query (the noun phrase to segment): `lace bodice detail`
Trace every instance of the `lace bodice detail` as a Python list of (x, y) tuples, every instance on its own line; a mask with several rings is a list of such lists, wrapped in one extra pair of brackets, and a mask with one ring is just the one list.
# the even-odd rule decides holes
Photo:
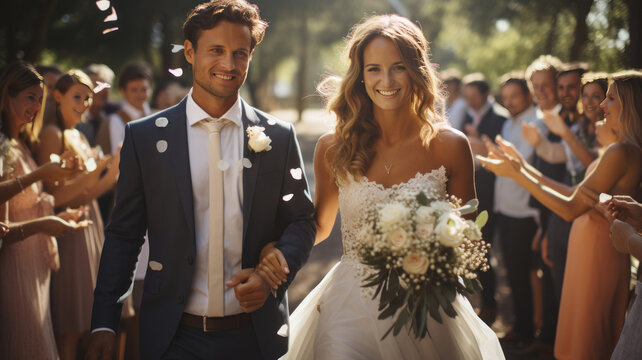
[(338, 182), (339, 194), (339, 205), (341, 217), (341, 227), (343, 246), (343, 261), (358, 261), (358, 254), (360, 223), (361, 216), (364, 209), (377, 203), (385, 201), (401, 192), (416, 194), (421, 191), (431, 194), (438, 198), (446, 196), (446, 189), (447, 179), (445, 167), (442, 166), (427, 173), (418, 173), (412, 178), (405, 182), (386, 188), (382, 185), (368, 179), (364, 176), (357, 180), (351, 177)]

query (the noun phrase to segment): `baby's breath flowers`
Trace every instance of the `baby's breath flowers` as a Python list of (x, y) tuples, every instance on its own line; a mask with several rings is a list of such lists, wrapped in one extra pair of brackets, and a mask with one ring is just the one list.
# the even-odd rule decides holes
[(423, 338), (428, 332), (426, 324), (428, 314), (441, 324), (442, 318), (439, 309), (452, 318), (458, 315), (452, 305), (457, 294), (471, 294), (482, 289), (475, 272), (488, 270), (486, 255), (490, 246), (483, 241), (480, 229), (487, 221), (487, 212), (482, 212), (475, 221), (465, 220), (462, 216), (476, 211), (478, 203), (475, 198), (462, 207), (460, 200), (454, 197), (444, 198), (429, 198), (422, 192), (418, 194), (405, 194), (385, 203), (379, 203), (365, 211), (362, 218), (361, 243), (359, 250), (360, 261), (372, 270), (364, 283), (363, 287), (376, 287), (375, 298), (379, 296), (380, 319), (396, 316), (395, 322), (385, 334), (384, 338), (392, 331), (396, 336), (408, 322), (416, 337)]

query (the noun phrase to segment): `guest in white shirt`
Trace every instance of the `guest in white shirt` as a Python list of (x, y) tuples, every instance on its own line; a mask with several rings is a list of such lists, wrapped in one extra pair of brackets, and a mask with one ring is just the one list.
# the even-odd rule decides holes
[(139, 62), (128, 64), (123, 70), (119, 79), (119, 86), (120, 92), (123, 98), (120, 111), (111, 115), (109, 119), (109, 131), (110, 153), (114, 154), (122, 144), (125, 134), (125, 126), (128, 122), (142, 118), (151, 114), (150, 108), (147, 102), (151, 94), (152, 87), (151, 86), (152, 72), (147, 64)]
[(461, 93), (462, 79), (461, 73), (455, 69), (450, 69), (443, 72), (441, 76), (447, 96), (446, 105), (446, 115), (449, 122), (452, 127), (462, 131), (463, 128), (463, 124), (467, 109), (466, 102)]
[[(510, 178), (498, 176), (495, 183), (494, 206), (496, 221), (496, 232), (501, 245), (502, 252), (513, 297), (515, 322), (514, 329), (515, 333), (527, 339), (533, 336), (535, 328), (541, 327), (541, 315), (534, 324), (534, 304), (540, 304), (538, 313), (541, 314), (541, 302), (534, 301), (532, 284), (538, 281), (535, 271), (537, 263), (533, 261), (533, 253), (531, 249), (531, 244), (538, 228), (537, 221), (538, 211), (529, 205), (530, 195), (527, 190)], [(524, 138), (522, 134), (522, 124), (537, 124), (536, 110), (532, 103), (532, 98), (525, 79), (522, 73), (510, 73), (503, 76), (500, 81), (500, 94), (502, 105), (509, 111), (510, 116), (503, 124), (501, 131), (501, 137), (512, 143), (528, 162), (532, 162), (535, 149)]]

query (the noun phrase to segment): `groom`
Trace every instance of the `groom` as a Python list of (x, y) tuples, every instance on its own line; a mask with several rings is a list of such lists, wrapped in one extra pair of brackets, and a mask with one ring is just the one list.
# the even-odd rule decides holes
[[(193, 90), (179, 104), (155, 115), (128, 124), (121, 154), (117, 200), (111, 222), (107, 228), (94, 298), (89, 359), (109, 358), (113, 350), (123, 301), (130, 295), (133, 275), (145, 233), (149, 236), (150, 255), (140, 314), (141, 359), (275, 359), (287, 352), (288, 310), (286, 289), (309, 255), (315, 237), (314, 212), (293, 127), (251, 107), (238, 96), (245, 79), (254, 48), (262, 40), (267, 24), (260, 19), (257, 8), (242, 0), (219, 0), (198, 5), (189, 15), (183, 27), (185, 56), (193, 70)], [(273, 292), (254, 270), (262, 247), (275, 240), (289, 267), (289, 273), (282, 286)]]

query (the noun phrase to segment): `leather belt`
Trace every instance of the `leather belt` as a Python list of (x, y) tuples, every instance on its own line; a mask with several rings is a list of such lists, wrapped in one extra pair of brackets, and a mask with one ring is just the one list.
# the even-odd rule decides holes
[(246, 313), (222, 317), (210, 317), (193, 315), (188, 313), (183, 313), (180, 323), (183, 325), (200, 329), (204, 332), (222, 331), (242, 328), (252, 326), (251, 316)]

